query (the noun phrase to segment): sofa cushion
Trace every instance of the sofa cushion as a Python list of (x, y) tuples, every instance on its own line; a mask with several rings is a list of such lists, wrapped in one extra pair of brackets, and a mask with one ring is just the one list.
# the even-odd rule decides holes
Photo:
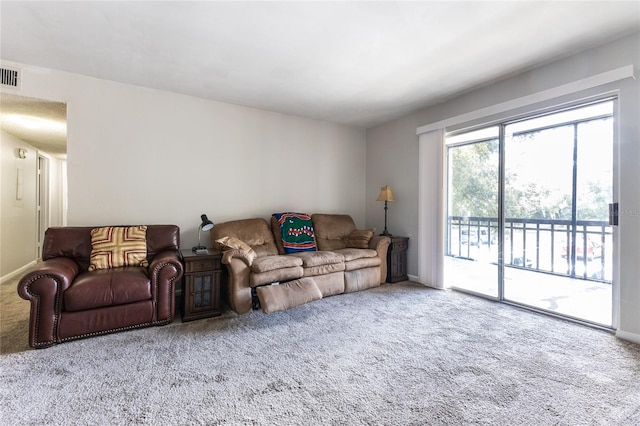
[(247, 255), (252, 262), (257, 256), (256, 252), (247, 244), (239, 239), (235, 237), (230, 236), (226, 236), (216, 240), (224, 249), (235, 249), (240, 250), (247, 254)]
[(308, 267), (303, 268), (304, 272), (303, 276), (308, 277), (328, 274), (336, 272), (345, 271), (345, 262), (338, 263)]
[(369, 243), (375, 232), (375, 229), (368, 230), (356, 230), (352, 231), (347, 240), (346, 245), (347, 248), (356, 248), (365, 249), (369, 248)]
[(340, 253), (328, 251), (318, 251), (314, 252), (306, 252), (294, 253), (290, 255), (300, 258), (302, 261), (302, 266), (306, 268), (310, 267), (334, 264), (343, 263), (344, 261), (344, 256)]
[(301, 279), (277, 285), (260, 286), (256, 290), (260, 303), (262, 309), (264, 313), (270, 313), (287, 310), (322, 298), (322, 294), (313, 279), (309, 278), (301, 278)]
[(322, 275), (340, 271), (344, 271), (345, 267), (344, 257), (340, 253), (325, 251), (318, 251), (316, 252), (308, 252), (294, 253), (289, 256), (299, 257), (303, 260), (304, 276), (306, 277)]
[(78, 311), (116, 305), (132, 303), (151, 299), (151, 284), (144, 268), (134, 267), (125, 267), (121, 268), (99, 270), (80, 274), (74, 282), (64, 293), (64, 311)]
[(366, 268), (371, 267), (376, 267), (380, 266), (382, 262), (379, 257), (364, 257), (345, 262), (345, 271), (349, 271)]
[(279, 255), (273, 256), (267, 256), (255, 259), (253, 263), (251, 268), (253, 273), (259, 273), (271, 271), (286, 268), (293, 267), (302, 266), (303, 263), (301, 258), (295, 256)]
[(346, 262), (352, 261), (356, 259), (367, 258), (372, 258), (377, 257), (377, 253), (375, 250), (369, 249), (345, 248), (334, 251), (342, 255), (343, 255)]
[(128, 227), (109, 226), (91, 229), (91, 250), (89, 270), (92, 271), (103, 269), (116, 268), (124, 266), (140, 266), (144, 267), (148, 266), (146, 236), (147, 226), (130, 226)]
[(317, 251), (316, 245), (314, 229), (311, 217), (305, 213), (285, 212), (287, 213), (275, 213), (272, 215), (276, 220), (279, 232), (274, 231), (274, 239), (280, 238), (284, 254), (311, 251)]

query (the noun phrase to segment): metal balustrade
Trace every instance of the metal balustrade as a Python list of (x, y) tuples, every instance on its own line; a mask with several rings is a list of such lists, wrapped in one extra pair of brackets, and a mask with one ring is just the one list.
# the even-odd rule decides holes
[[(507, 218), (505, 222), (504, 237), (504, 262), (506, 266), (580, 279), (612, 283), (611, 271), (612, 229), (608, 221), (579, 220), (574, 223), (569, 220)], [(474, 260), (487, 257), (494, 264), (498, 260), (498, 218), (449, 216), (447, 220), (446, 255)]]

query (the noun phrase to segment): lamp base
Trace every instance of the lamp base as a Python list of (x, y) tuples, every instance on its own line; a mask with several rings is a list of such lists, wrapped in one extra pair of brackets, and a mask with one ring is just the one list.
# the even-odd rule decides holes
[(208, 249), (204, 246), (194, 246), (193, 248), (192, 246), (192, 251), (196, 253), (195, 254), (199, 255), (204, 254), (208, 254)]
[(391, 237), (393, 235), (390, 233), (385, 229), (381, 234), (378, 235), (383, 236), (387, 236)]

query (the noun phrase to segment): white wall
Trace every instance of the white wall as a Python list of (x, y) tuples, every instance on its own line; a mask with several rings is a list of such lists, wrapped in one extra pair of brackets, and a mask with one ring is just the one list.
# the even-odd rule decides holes
[[(539, 92), (631, 64), (637, 72), (640, 68), (640, 34), (634, 34), (602, 46), (540, 67), (525, 73), (468, 93), (435, 106), (420, 110), (388, 123), (367, 130), (367, 189), (366, 226), (379, 226), (383, 219), (383, 211), (374, 195), (382, 184), (390, 184), (397, 195), (389, 210), (389, 230), (394, 234), (418, 237), (419, 164), (417, 128), (426, 125)], [(620, 113), (619, 202), (624, 214), (620, 219), (620, 273), (619, 334), (640, 342), (640, 217), (640, 131), (639, 127), (640, 107), (640, 81), (629, 78), (579, 95), (585, 95), (616, 90), (619, 94)], [(415, 242), (409, 246), (408, 261), (409, 275), (418, 276), (418, 259), (417, 246)], [(560, 102), (571, 97), (556, 100)]]
[[(3, 277), (36, 260), (36, 179), (37, 171), (36, 166), (37, 150), (26, 142), (0, 130), (1, 162), (0, 248), (0, 277)], [(22, 199), (16, 199), (18, 169), (22, 170), (23, 181), (22, 192)], [(19, 148), (27, 150), (27, 159), (22, 159), (17, 156)]]
[(290, 210), (310, 212), (339, 212), (352, 215), (359, 225), (364, 224), (365, 166), (365, 130), (315, 120), (222, 103), (15, 63), (2, 61), (23, 71), (21, 95), (67, 103), (67, 128), (68, 225), (143, 224), (173, 223), (181, 228), (181, 246), (187, 248), (195, 245), (200, 214), (205, 213), (215, 222), (254, 217), (270, 218), (271, 213)]

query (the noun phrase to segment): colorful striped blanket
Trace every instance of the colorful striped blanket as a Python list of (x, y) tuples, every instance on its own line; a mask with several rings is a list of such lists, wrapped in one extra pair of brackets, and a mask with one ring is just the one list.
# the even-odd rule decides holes
[(317, 251), (314, 230), (310, 215), (302, 213), (287, 212), (285, 213), (274, 213), (273, 215), (277, 220), (280, 226), (280, 233), (282, 238), (282, 242), (285, 253), (292, 253), (304, 251)]

